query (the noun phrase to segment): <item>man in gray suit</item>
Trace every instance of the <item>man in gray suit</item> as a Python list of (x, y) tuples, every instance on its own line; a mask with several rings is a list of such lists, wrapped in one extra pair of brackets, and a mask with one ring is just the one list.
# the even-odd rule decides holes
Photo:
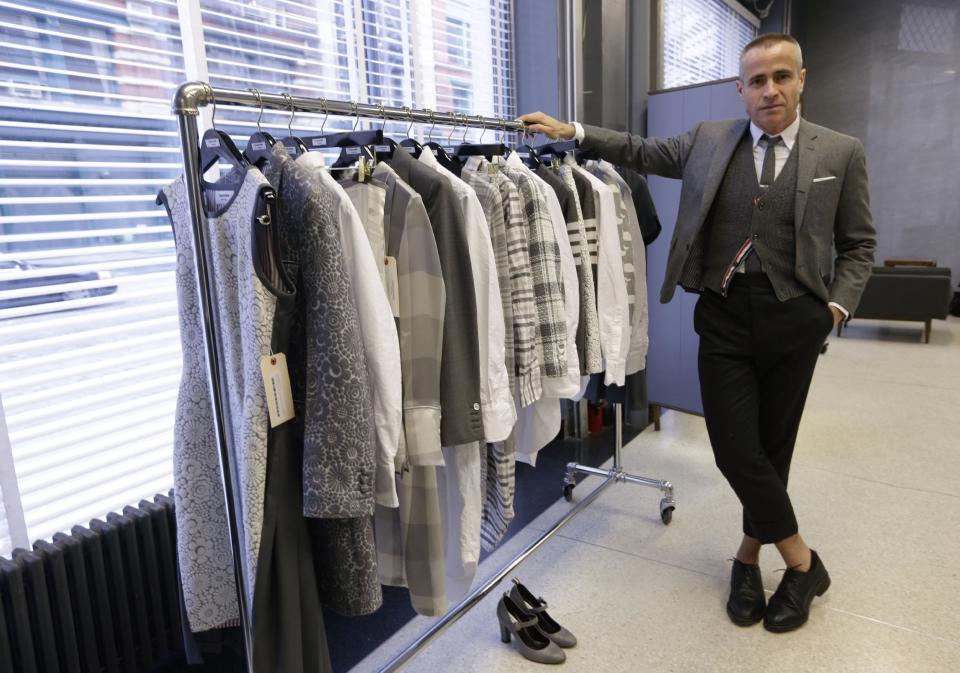
[[(864, 150), (859, 140), (801, 120), (798, 109), (806, 74), (799, 45), (790, 35), (765, 34), (744, 47), (737, 85), (749, 119), (701, 123), (684, 135), (665, 139), (647, 138), (574, 123), (567, 125), (539, 112), (522, 116), (531, 132), (580, 140), (583, 150), (595, 150), (602, 158), (640, 171), (683, 180), (680, 205), (660, 299), (669, 302), (677, 284), (699, 295), (693, 325), (700, 336), (699, 371), (705, 420), (717, 464), (743, 505), (743, 536), (733, 564), (727, 612), (732, 621), (745, 627), (763, 620), (767, 630), (784, 633), (806, 623), (811, 601), (829, 588), (830, 578), (818, 555), (802, 539), (787, 491), (789, 468), (801, 415), (820, 347), (831, 329), (855, 310), (872, 266), (876, 238), (869, 207)], [(761, 545), (774, 543), (788, 567), (778, 588), (766, 606), (758, 562)]]

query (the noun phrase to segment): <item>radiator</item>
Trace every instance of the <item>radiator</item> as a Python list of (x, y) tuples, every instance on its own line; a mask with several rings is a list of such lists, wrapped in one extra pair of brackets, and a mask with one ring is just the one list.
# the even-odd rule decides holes
[(176, 563), (174, 504), (171, 495), (156, 495), (153, 502), (142, 500), (138, 507), (126, 507), (121, 514), (113, 513), (91, 522), (89, 528), (75, 526), (69, 535), (59, 532), (51, 542), (37, 541), (31, 550), (15, 549), (11, 558), (0, 558), (0, 673), (144, 673), (182, 656), (181, 615)]

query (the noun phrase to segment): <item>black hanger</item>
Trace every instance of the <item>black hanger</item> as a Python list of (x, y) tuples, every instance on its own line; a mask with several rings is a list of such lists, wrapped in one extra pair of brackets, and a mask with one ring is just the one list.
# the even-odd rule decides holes
[(542, 159), (546, 155), (555, 155), (562, 159), (567, 153), (575, 151), (578, 147), (578, 142), (575, 140), (567, 140), (563, 141), (557, 141), (540, 145), (535, 148)]
[[(412, 157), (419, 158), (423, 150), (423, 146), (414, 138), (411, 135), (412, 126), (414, 122), (412, 112), (409, 107), (403, 108), (407, 111), (410, 122), (406, 133), (406, 137), (398, 145), (410, 153)], [(433, 112), (428, 110), (430, 112), (431, 120), (433, 120)]]
[(212, 115), (211, 120), (212, 128), (206, 131), (201, 138), (199, 152), (200, 166), (200, 174), (205, 173), (216, 164), (223, 161), (237, 168), (245, 168), (247, 164), (242, 154), (228, 134), (215, 128), (216, 102), (212, 87), (206, 85), (210, 93), (212, 104)]
[(273, 154), (272, 149), (276, 141), (269, 133), (265, 132), (261, 129), (261, 120), (263, 115), (264, 109), (262, 97), (258, 89), (251, 89), (250, 90), (256, 97), (259, 103), (259, 113), (256, 123), (257, 131), (250, 136), (243, 154), (247, 161), (256, 166), (260, 167), (269, 162), (272, 158)]
[(292, 123), (295, 114), (295, 110), (292, 97), (284, 91), (281, 95), (287, 100), (291, 114), (288, 123), (288, 129), (289, 135), (281, 140), (288, 153), (293, 159), (308, 151), (302, 140), (294, 135), (292, 129)]
[(479, 143), (474, 144), (466, 141), (466, 129), (464, 135), (464, 142), (455, 149), (454, 156), (460, 158), (474, 156), (482, 156), (490, 160), (494, 156), (505, 156), (508, 149), (502, 142), (498, 143), (490, 143), (484, 144), (482, 141), (487, 129), (482, 117), (483, 116), (477, 115), (483, 129), (481, 135)]
[(360, 131), (356, 130), (359, 121), (358, 104), (354, 102), (352, 106), (356, 117), (354, 126), (352, 131), (344, 133), (334, 134), (328, 137), (330, 147), (341, 147), (341, 153), (331, 168), (345, 168), (357, 162), (363, 156), (371, 161), (375, 161), (375, 155), (371, 147), (383, 143), (383, 129)]
[(387, 119), (383, 104), (378, 104), (382, 117), (382, 122), (380, 130), (381, 134), (381, 139), (379, 143), (374, 143), (373, 148), (376, 162), (384, 161), (388, 161), (393, 158), (394, 152), (399, 146), (393, 139), (383, 135)]
[[(439, 163), (449, 170), (456, 165), (454, 161), (447, 152), (445, 147), (431, 140), (424, 145), (424, 148), (428, 148), (433, 151)], [(453, 133), (456, 129), (457, 121), (456, 113), (450, 111), (453, 126), (447, 140), (447, 145), (451, 145), (451, 140)]]
[(514, 151), (521, 155), (524, 160), (524, 162), (530, 169), (535, 169), (543, 165), (537, 149), (527, 143), (524, 143), (514, 148)]

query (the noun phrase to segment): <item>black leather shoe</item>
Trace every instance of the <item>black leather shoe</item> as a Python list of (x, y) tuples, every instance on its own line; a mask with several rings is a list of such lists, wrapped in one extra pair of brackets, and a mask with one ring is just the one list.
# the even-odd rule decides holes
[(734, 558), (731, 574), (731, 590), (726, 609), (731, 621), (740, 626), (750, 626), (757, 623), (763, 619), (766, 606), (764, 593), (759, 565), (747, 565)]
[(787, 632), (800, 627), (808, 620), (810, 606), (814, 597), (822, 595), (829, 588), (831, 580), (823, 564), (815, 551), (811, 551), (811, 562), (809, 570), (805, 572), (787, 569), (779, 586), (771, 598), (764, 617), (764, 627), (769, 631), (777, 633)]

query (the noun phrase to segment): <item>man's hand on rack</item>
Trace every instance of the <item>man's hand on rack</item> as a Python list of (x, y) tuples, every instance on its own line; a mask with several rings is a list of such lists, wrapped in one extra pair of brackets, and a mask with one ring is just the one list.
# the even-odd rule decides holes
[(553, 118), (540, 111), (523, 115), (518, 118), (527, 125), (527, 131), (532, 134), (535, 133), (542, 133), (553, 139), (561, 138), (564, 139), (570, 139), (574, 138), (576, 132), (575, 127), (571, 124), (565, 123)]

